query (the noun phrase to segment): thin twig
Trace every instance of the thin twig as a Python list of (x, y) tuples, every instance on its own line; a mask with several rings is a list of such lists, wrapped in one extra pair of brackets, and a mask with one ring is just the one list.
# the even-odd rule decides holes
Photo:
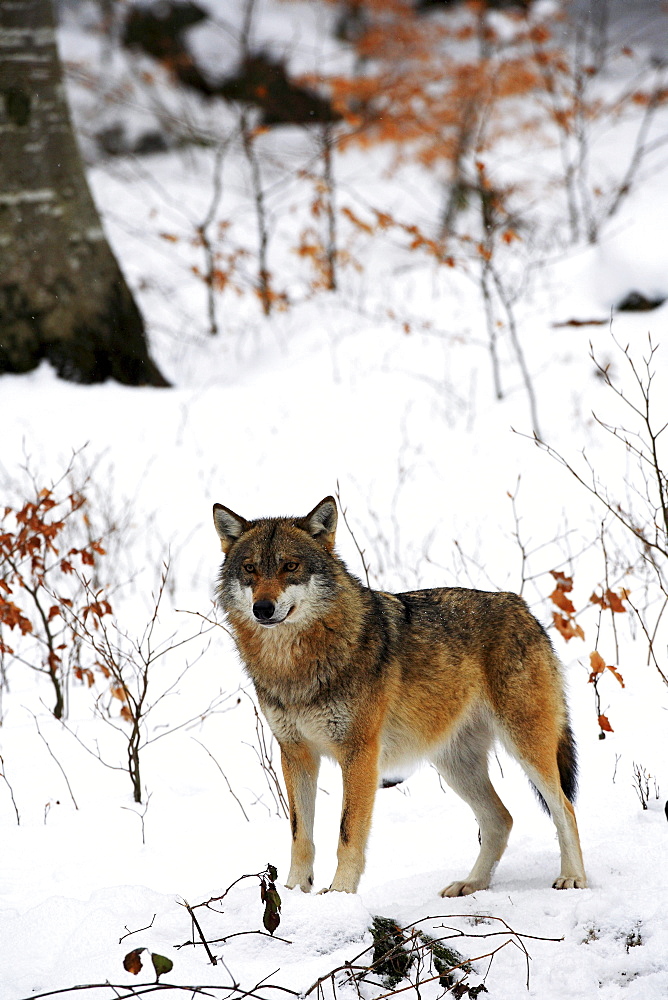
[(78, 805), (74, 796), (69, 780), (65, 771), (59, 760), (57, 759), (50, 746), (40, 729), (37, 717), (29, 710), (32, 716), (36, 726), (38, 734), (44, 743), (50, 755), (58, 767), (65, 781), (71, 799), (76, 810), (78, 811)]
[[(113, 991), (118, 1000), (128, 1000), (133, 997), (142, 996), (155, 992), (170, 990), (176, 990), (198, 996), (216, 997), (216, 991), (227, 994), (238, 992), (238, 984), (228, 985), (214, 984), (186, 985), (164, 982), (141, 983), (131, 986), (127, 984), (115, 984), (107, 981), (102, 983), (85, 984), (62, 988), (38, 994), (32, 994), (19, 1000), (42, 1000), (47, 997), (60, 996), (90, 990), (98, 990), (105, 989)], [(258, 1000), (266, 1000), (266, 998), (254, 992), (260, 985), (264, 989), (271, 989), (286, 993), (294, 997), (300, 997), (299, 993), (289, 988), (271, 984), (261, 983), (249, 990), (244, 992), (242, 996)]]
[(139, 933), (152, 928), (157, 914), (154, 914), (150, 923), (144, 927), (139, 928), (135, 930), (131, 931), (125, 926), (127, 933), (119, 938), (119, 944), (128, 937), (137, 933)]
[(217, 965), (217, 959), (212, 953), (198, 921), (193, 911), (193, 909), (186, 900), (182, 900), (182, 904), (188, 912), (191, 918), (193, 924), (199, 935), (211, 964), (215, 966)]
[[(239, 936), (256, 935), (267, 937), (272, 940), (292, 945), (293, 941), (281, 937), (275, 934), (269, 934), (268, 932), (258, 929), (235, 932), (217, 939), (211, 939), (210, 944), (223, 944), (232, 939)], [(195, 947), (203, 942), (191, 941), (186, 941), (181, 944), (173, 946), (178, 950), (185, 947)]]
[(365, 555), (365, 550), (361, 549), (359, 544), (347, 518), (347, 511), (343, 504), (341, 497), (339, 480), (337, 479), (335, 495), (339, 505), (344, 522), (352, 538), (354, 544), (357, 550), (361, 560), (365, 575), (367, 587), (371, 588), (369, 573), (369, 565), (366, 560)]
[(20, 826), (21, 821), (19, 812), (12, 787), (7, 778), (5, 771), (4, 759), (0, 753), (0, 778), (2, 778), (6, 784), (8, 788), (18, 824)]
[(220, 764), (211, 753), (206, 746), (194, 737), (190, 737), (202, 747), (212, 760), (227, 784), (228, 790), (239, 806), (247, 822), (250, 822), (249, 818), (240, 800), (233, 790), (228, 778), (227, 777)]

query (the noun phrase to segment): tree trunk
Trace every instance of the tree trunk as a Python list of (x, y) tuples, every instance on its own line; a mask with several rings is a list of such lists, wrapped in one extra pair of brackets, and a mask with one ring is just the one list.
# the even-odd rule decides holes
[(87, 182), (70, 120), (55, 37), (54, 17), (51, 0), (0, 0), (0, 372), (28, 372), (46, 357), (61, 377), (86, 384), (113, 378), (125, 384), (163, 386), (168, 384), (148, 355), (143, 320), (104, 234)]

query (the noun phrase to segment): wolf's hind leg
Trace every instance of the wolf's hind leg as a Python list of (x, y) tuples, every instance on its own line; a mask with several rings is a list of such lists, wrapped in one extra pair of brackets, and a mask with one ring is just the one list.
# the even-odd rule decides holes
[(315, 810), (316, 786), (320, 759), (306, 743), (281, 744), (281, 761), (288, 797), (292, 838), (291, 863), (290, 871), (285, 884), (289, 888), (299, 887), (305, 892), (310, 892), (313, 885), (313, 865), (315, 852), (313, 838), (313, 830)]
[[(522, 766), (530, 780), (542, 797), (556, 826), (561, 858), (561, 871), (552, 886), (557, 889), (572, 888), (587, 888), (587, 883), (574, 808), (562, 787), (562, 780), (559, 770), (559, 741), (546, 731), (541, 740), (534, 738), (533, 742), (521, 739), (521, 734), (516, 734), (514, 742), (507, 742), (507, 746)], [(575, 777), (575, 767), (573, 762), (573, 774), (564, 778), (574, 786), (569, 794), (574, 795)], [(573, 740), (568, 728), (561, 737), (561, 743)], [(570, 751), (574, 763), (574, 748), (571, 741)]]
[(493, 736), (484, 719), (476, 718), (465, 725), (449, 743), (440, 751), (434, 762), (441, 775), (452, 788), (473, 810), (480, 828), (480, 849), (478, 857), (470, 873), (464, 879), (452, 882), (444, 888), (440, 894), (446, 897), (454, 897), (468, 894), (488, 888), (493, 871), (505, 850), (512, 825), (512, 817), (501, 801), (490, 781), (488, 771), (488, 755)]

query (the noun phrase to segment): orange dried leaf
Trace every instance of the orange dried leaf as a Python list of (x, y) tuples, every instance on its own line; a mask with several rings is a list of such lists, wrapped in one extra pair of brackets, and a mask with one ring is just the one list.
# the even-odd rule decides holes
[(123, 960), (123, 966), (126, 971), (136, 976), (142, 969), (142, 964), (140, 956), (144, 948), (139, 948), (132, 951), (125, 956)]
[(594, 682), (596, 678), (606, 670), (610, 671), (618, 681), (622, 687), (626, 687), (623, 678), (615, 666), (606, 664), (601, 655), (596, 650), (590, 654), (590, 660), (592, 671), (589, 678), (589, 682)]
[(622, 676), (617, 669), (617, 668), (611, 665), (607, 665), (608, 670), (613, 674), (618, 681), (622, 687), (626, 687)]
[(572, 620), (561, 615), (553, 611), (553, 621), (555, 626), (566, 642), (575, 637), (585, 638), (584, 632), (581, 627)]
[(622, 589), (619, 594), (608, 588), (605, 592), (599, 595), (594, 592), (589, 599), (591, 603), (600, 605), (601, 608), (612, 611), (615, 613), (625, 613), (626, 609), (622, 601), (628, 597), (629, 591)]
[(552, 570), (550, 572), (554, 579), (558, 589), (569, 593), (573, 588), (573, 577), (568, 577), (561, 571)]
[(373, 228), (358, 217), (349, 207), (343, 206), (341, 209), (341, 214), (345, 216), (352, 223), (359, 229), (369, 234), (372, 234)]
[(561, 589), (557, 587), (550, 596), (553, 603), (563, 611), (570, 615), (575, 614), (575, 608), (571, 601)]
[(121, 708), (120, 715), (123, 720), (127, 722), (133, 722), (133, 717), (131, 712), (127, 705), (124, 704)]
[(606, 665), (600, 653), (595, 649), (590, 655), (591, 674), (590, 678), (603, 673), (606, 669)]
[(605, 715), (599, 715), (598, 720), (599, 726), (602, 731), (609, 732), (614, 732), (614, 731), (607, 718)]
[(395, 222), (390, 214), (376, 210), (374, 210), (377, 219), (377, 223), (380, 229), (387, 229)]
[(606, 596), (608, 603), (608, 605), (613, 612), (618, 613), (625, 613), (626, 609), (622, 602), (622, 597), (609, 589), (606, 592)]
[(0, 622), (6, 625), (11, 629), (18, 627), (22, 635), (34, 632), (32, 623), (13, 602), (0, 598)]

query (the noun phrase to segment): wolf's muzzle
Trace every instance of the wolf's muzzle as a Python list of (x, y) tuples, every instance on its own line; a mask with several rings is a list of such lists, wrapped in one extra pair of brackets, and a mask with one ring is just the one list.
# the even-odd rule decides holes
[(272, 601), (266, 600), (261, 600), (253, 603), (253, 614), (257, 621), (264, 623), (271, 620), (275, 612), (275, 605)]
[(261, 600), (254, 602), (252, 607), (253, 615), (257, 623), (266, 628), (272, 628), (282, 623), (290, 616), (294, 609), (294, 605), (291, 605), (285, 613), (284, 608), (269, 600)]

